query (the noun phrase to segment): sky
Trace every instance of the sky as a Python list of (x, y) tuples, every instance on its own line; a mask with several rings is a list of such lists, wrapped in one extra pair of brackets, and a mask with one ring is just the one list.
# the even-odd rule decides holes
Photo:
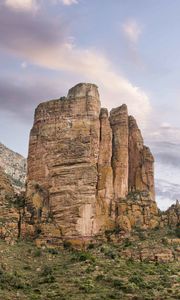
[(0, 0), (0, 141), (13, 150), (27, 157), (29, 132), (33, 122), (34, 109), (41, 102), (67, 95), (68, 89), (80, 82), (89, 82), (98, 84), (102, 106), (110, 109), (126, 102), (130, 114), (134, 115), (142, 132), (146, 145), (150, 146), (155, 159), (155, 176), (157, 201), (160, 208), (165, 209), (177, 199), (180, 199), (180, 86), (180, 36), (179, 32), (180, 24), (180, 0), (171, 0)]

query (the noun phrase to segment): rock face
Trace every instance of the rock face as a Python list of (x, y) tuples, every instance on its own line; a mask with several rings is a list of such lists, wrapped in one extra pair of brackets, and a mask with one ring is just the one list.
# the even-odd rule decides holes
[(12, 184), (11, 183), (7, 176), (4, 172), (2, 168), (0, 166), (0, 197), (3, 198), (8, 194), (13, 194), (14, 191), (13, 190)]
[(17, 192), (24, 188), (25, 188), (26, 174), (26, 160), (24, 157), (17, 153), (11, 150), (5, 146), (1, 143), (0, 144), (0, 166), (8, 176), (14, 188)]
[[(75, 235), (90, 236), (98, 231), (97, 225), (95, 221), (96, 201), (96, 192), (98, 173), (97, 167), (99, 151), (100, 133), (100, 124), (99, 120), (100, 104), (98, 92), (95, 85), (86, 85), (82, 84), (77, 86), (69, 91), (67, 98), (63, 98), (56, 100), (40, 104), (36, 110), (35, 117), (35, 122), (30, 137), (30, 143), (28, 161), (28, 183), (27, 196), (32, 195), (32, 189), (35, 188), (30, 206), (32, 211), (32, 217), (38, 221), (47, 220), (53, 214), (53, 218), (58, 225), (62, 234), (70, 236)], [(46, 197), (38, 191), (37, 184), (44, 190)]]
[(106, 229), (111, 229), (116, 226), (125, 227), (129, 230), (136, 225), (151, 227), (155, 226), (153, 219), (158, 214), (154, 196), (153, 157), (149, 149), (144, 146), (141, 134), (133, 117), (129, 117), (126, 105), (121, 106), (111, 111), (109, 117), (107, 109), (101, 109), (98, 90), (95, 85), (81, 83), (71, 89), (66, 97), (42, 103), (38, 106), (35, 112), (34, 124), (30, 134), (29, 152), (28, 159), (27, 190), (28, 203), (27, 208), (27, 221), (35, 228), (40, 228), (41, 233), (48, 239), (63, 237), (73, 238), (78, 237), (90, 237), (101, 232)]
[(4, 239), (8, 242), (14, 241), (18, 236), (18, 227), (19, 215), (12, 205), (11, 199), (14, 197), (14, 190), (11, 183), (9, 179), (2, 169), (1, 167), (0, 169), (0, 239)]
[(122, 198), (126, 196), (128, 192), (128, 160), (129, 162), (128, 153), (128, 141), (129, 135), (128, 118), (128, 114), (126, 105), (122, 105), (122, 106), (112, 110), (110, 114), (110, 121), (112, 129), (113, 136), (112, 137), (112, 141), (113, 151), (112, 156), (113, 178), (114, 196), (115, 200)]
[(166, 211), (162, 213), (161, 218), (161, 223), (160, 221), (161, 226), (168, 226), (172, 228), (175, 227), (179, 228), (179, 232), (180, 230), (180, 204), (178, 200), (177, 199), (176, 204), (171, 205)]
[(142, 191), (146, 190), (150, 191), (151, 199), (155, 200), (154, 179), (154, 171), (153, 167), (154, 159), (148, 147), (144, 146), (143, 139), (140, 131), (138, 127), (135, 119), (131, 116), (129, 116), (129, 190), (132, 191)]

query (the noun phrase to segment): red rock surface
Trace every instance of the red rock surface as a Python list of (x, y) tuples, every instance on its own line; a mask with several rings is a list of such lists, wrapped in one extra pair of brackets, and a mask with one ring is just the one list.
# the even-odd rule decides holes
[[(67, 97), (42, 103), (36, 109), (33, 127), (30, 134), (27, 182), (28, 212), (28, 222), (41, 228), (42, 234), (49, 238), (68, 237), (89, 237), (115, 226), (124, 226), (129, 230), (136, 225), (153, 227), (157, 223), (152, 220), (157, 217), (157, 208), (154, 199), (154, 171), (153, 167), (154, 159), (149, 149), (144, 146), (141, 134), (133, 117), (128, 117), (126, 104), (112, 110), (109, 118), (107, 109), (100, 109), (100, 103), (98, 89), (94, 84), (78, 84), (70, 90)], [(133, 196), (133, 192), (140, 193), (138, 200)]]

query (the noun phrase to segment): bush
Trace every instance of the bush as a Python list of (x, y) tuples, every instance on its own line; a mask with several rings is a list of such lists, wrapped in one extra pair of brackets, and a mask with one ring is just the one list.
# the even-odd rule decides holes
[(177, 227), (175, 231), (176, 237), (180, 238), (180, 222), (179, 224), (178, 222)]
[(120, 289), (124, 289), (125, 286), (123, 281), (119, 279), (114, 279), (113, 282), (113, 286), (116, 288)]
[(54, 283), (55, 281), (55, 277), (53, 275), (50, 275), (46, 276), (42, 279), (40, 280), (40, 284), (49, 283)]
[(41, 249), (36, 249), (34, 253), (34, 257), (40, 257), (42, 254)]
[(53, 271), (51, 267), (47, 265), (46, 264), (43, 268), (42, 273), (41, 271), (41, 276), (46, 276), (51, 275)]
[(76, 261), (83, 262), (89, 260), (87, 261), (91, 261), (94, 262), (95, 260), (95, 258), (91, 255), (92, 254), (88, 252), (74, 251), (72, 259), (72, 261)]
[(100, 250), (103, 254), (104, 252), (104, 255), (108, 258), (115, 259), (116, 258), (116, 254), (115, 251), (112, 251), (114, 250), (109, 247), (104, 247), (106, 246), (102, 247), (101, 248)]
[(113, 285), (116, 289), (121, 290), (126, 293), (131, 293), (135, 291), (136, 287), (136, 285), (135, 284), (130, 282), (130, 283), (125, 282), (119, 279), (114, 279), (113, 281)]
[(109, 258), (114, 259), (116, 258), (116, 253), (111, 250), (110, 250), (106, 252), (105, 255), (105, 256)]
[(0, 274), (0, 288), (3, 289), (23, 289), (27, 287), (27, 284), (23, 282), (23, 281), (17, 273), (13, 273), (15, 274), (4, 272), (1, 269)]
[(168, 244), (167, 238), (163, 237), (162, 240), (161, 240), (163, 245), (167, 246)]
[(125, 248), (132, 246), (132, 242), (128, 239), (130, 238), (126, 238), (124, 241), (123, 246)]
[(90, 243), (87, 248), (89, 250), (96, 248), (94, 247), (96, 246), (92, 243)]
[(67, 241), (64, 241), (63, 244), (64, 249), (72, 249), (72, 245), (71, 242)]
[(97, 280), (95, 281), (101, 281), (105, 279), (105, 276), (102, 274), (98, 274), (100, 275), (97, 275), (95, 279)]
[(45, 265), (40, 275), (42, 275), (40, 276), (44, 278), (41, 278), (39, 283), (41, 284), (46, 283), (53, 283), (55, 280), (55, 278), (53, 274), (53, 270), (50, 266), (46, 265)]
[(50, 254), (54, 255), (58, 255), (59, 253), (59, 251), (58, 250), (53, 248), (49, 248), (48, 251)]
[(138, 275), (132, 275), (129, 280), (131, 283), (135, 283), (138, 287), (144, 287), (144, 281), (142, 277)]
[(94, 287), (94, 285), (93, 283), (90, 279), (88, 280), (83, 283), (82, 282), (79, 288), (81, 290), (85, 292), (86, 293), (91, 293), (93, 291)]

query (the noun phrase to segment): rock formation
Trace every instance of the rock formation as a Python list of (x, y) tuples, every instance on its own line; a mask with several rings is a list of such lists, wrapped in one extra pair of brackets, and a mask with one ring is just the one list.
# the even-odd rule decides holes
[(18, 192), (25, 188), (26, 174), (26, 160), (24, 157), (17, 153), (11, 150), (5, 146), (1, 143), (0, 144), (0, 166), (3, 170), (8, 176), (12, 184), (14, 189)]
[(0, 170), (0, 238), (5, 240), (8, 242), (14, 241), (14, 239), (18, 237), (18, 225), (19, 215), (12, 205), (12, 200), (14, 196), (14, 190), (11, 183), (9, 179), (2, 169), (1, 167)]
[(13, 194), (14, 191), (11, 183), (7, 176), (1, 167), (0, 168), (0, 195), (1, 199), (5, 199), (4, 198), (7, 194), (11, 194), (9, 195)]
[(155, 200), (154, 177), (154, 171), (153, 167), (154, 159), (148, 147), (144, 146), (143, 139), (140, 131), (138, 127), (135, 119), (131, 116), (129, 116), (129, 191), (147, 191), (147, 189), (150, 193), (151, 199)]
[(64, 237), (72, 238), (81, 237), (88, 238), (105, 230), (114, 228), (118, 226), (126, 230), (131, 230), (132, 226), (140, 226), (146, 228), (156, 226), (156, 218), (158, 213), (154, 197), (153, 157), (149, 149), (144, 146), (141, 134), (133, 117), (128, 117), (126, 104), (111, 110), (109, 117), (107, 109), (100, 108), (99, 94), (96, 85), (81, 83), (71, 89), (66, 97), (42, 103), (38, 106), (35, 112), (34, 124), (30, 134), (27, 181), (27, 221), (32, 226), (48, 239)]
[(161, 214), (161, 220), (160, 224), (163, 228), (163, 226), (168, 226), (172, 228), (175, 227), (179, 228), (179, 233), (180, 231), (180, 204), (178, 200), (177, 200), (175, 204), (171, 205), (166, 211)]

